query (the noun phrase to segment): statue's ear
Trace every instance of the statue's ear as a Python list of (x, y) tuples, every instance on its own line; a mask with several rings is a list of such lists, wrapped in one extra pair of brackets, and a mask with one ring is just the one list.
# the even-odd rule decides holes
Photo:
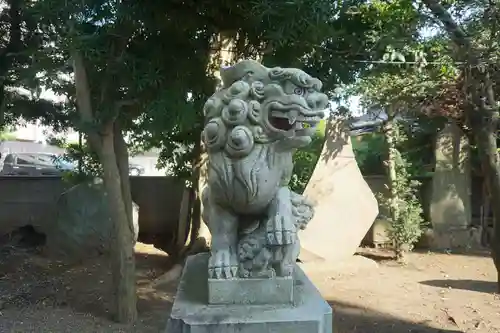
[(249, 83), (256, 81), (261, 81), (265, 80), (268, 75), (268, 68), (267, 68), (258, 62), (254, 60), (242, 60), (234, 65), (226, 67), (221, 68), (220, 73), (223, 85), (223, 88), (227, 88), (232, 85), (235, 81), (243, 80)]

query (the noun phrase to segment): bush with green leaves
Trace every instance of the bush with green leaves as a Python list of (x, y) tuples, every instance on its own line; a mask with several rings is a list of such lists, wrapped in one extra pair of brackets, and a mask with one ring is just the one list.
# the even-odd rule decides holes
[(363, 175), (381, 175), (385, 173), (383, 162), (384, 160), (384, 153), (386, 149), (386, 145), (384, 137), (381, 133), (375, 133), (368, 133), (361, 135), (352, 138), (352, 146), (356, 161), (360, 170)]
[[(395, 165), (396, 177), (391, 181), (390, 195), (377, 194), (377, 198), (383, 211), (388, 212), (390, 216), (386, 217), (390, 224), (389, 235), (393, 243), (396, 256), (398, 260), (403, 260), (405, 252), (411, 251), (421, 236), (424, 228), (427, 224), (423, 216), (423, 210), (418, 195), (421, 182), (412, 179), (411, 170), (414, 170), (411, 163), (396, 150), (396, 157), (393, 161)], [(395, 140), (399, 145), (406, 142), (407, 138), (402, 131), (396, 131)]]
[(102, 167), (99, 162), (97, 154), (93, 151), (90, 148), (87, 144), (70, 143), (66, 145), (66, 152), (64, 155), (65, 159), (69, 160), (77, 165), (76, 169), (70, 172), (66, 172), (63, 177), (66, 180), (71, 183), (76, 184), (90, 181), (97, 177), (102, 177)]

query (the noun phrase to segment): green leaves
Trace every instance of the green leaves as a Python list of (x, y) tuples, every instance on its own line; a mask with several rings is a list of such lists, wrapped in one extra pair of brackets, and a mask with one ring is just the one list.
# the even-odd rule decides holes
[(387, 48), (387, 52), (383, 55), (382, 60), (386, 62), (393, 62), (398, 61), (402, 63), (406, 62), (406, 59), (404, 55), (400, 52), (399, 52), (392, 48), (392, 46), (388, 46)]

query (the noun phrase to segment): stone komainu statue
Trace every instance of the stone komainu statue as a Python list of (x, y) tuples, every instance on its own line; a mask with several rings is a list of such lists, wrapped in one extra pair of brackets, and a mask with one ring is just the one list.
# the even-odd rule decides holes
[(203, 217), (212, 235), (212, 245), (209, 263), (209, 278), (222, 279), (241, 277), (258, 277), (291, 276), (300, 248), (296, 230), (305, 228), (313, 215), (313, 208), (302, 195), (293, 192), (288, 187), (293, 167), (292, 155), (295, 149), (308, 145), (315, 131), (315, 126), (323, 117), (329, 99), (321, 92), (322, 82), (298, 69), (290, 68), (267, 68), (255, 61), (245, 60), (221, 71), (223, 88), (208, 99), (204, 107), (205, 123), (203, 138), (209, 157), (209, 164), (207, 184), (202, 194), (204, 208)]

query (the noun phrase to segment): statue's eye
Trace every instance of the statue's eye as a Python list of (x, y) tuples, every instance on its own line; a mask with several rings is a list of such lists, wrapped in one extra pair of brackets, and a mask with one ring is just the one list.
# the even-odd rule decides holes
[(306, 89), (301, 87), (295, 87), (294, 90), (294, 94), (302, 96), (305, 95), (306, 91)]

